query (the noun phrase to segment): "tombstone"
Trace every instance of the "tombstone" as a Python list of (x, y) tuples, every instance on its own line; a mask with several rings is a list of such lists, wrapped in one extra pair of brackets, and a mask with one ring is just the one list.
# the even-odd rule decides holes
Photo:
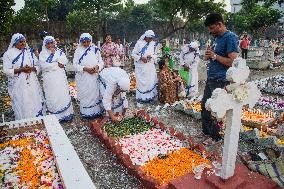
[(207, 110), (211, 111), (215, 117), (219, 119), (223, 118), (226, 114), (226, 124), (222, 162), (221, 179), (228, 179), (234, 175), (235, 165), (238, 147), (239, 134), (241, 126), (241, 121), (242, 107), (248, 104), (251, 109), (254, 106), (260, 97), (261, 93), (260, 92), (255, 84), (251, 82), (247, 83), (246, 80), (248, 77), (250, 72), (245, 60), (241, 58), (237, 58), (233, 63), (231, 68), (227, 71), (227, 80), (233, 83), (229, 85), (224, 89), (218, 88), (214, 90), (210, 99), (208, 99), (205, 106)]
[(273, 49), (268, 47), (269, 48), (263, 47), (261, 48), (250, 48), (248, 51), (248, 58), (246, 61), (248, 67), (252, 69), (267, 69), (271, 63), (271, 62), (274, 58), (274, 53)]

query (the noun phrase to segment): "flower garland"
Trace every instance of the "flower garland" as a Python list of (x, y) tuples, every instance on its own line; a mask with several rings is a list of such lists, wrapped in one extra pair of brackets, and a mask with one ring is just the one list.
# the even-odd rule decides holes
[(247, 99), (249, 95), (249, 91), (248, 86), (244, 84), (245, 85), (240, 85), (236, 83), (232, 83), (234, 84), (227, 85), (225, 89), (232, 94), (235, 100), (239, 102), (242, 102)]
[(206, 164), (207, 167), (211, 167), (211, 164), (209, 160), (194, 152), (184, 147), (179, 150), (171, 153), (166, 156), (163, 156), (157, 157), (145, 164), (142, 168), (143, 172), (148, 176), (150, 176), (156, 179), (160, 182), (161, 185), (165, 183), (167, 183), (173, 179), (184, 175), (187, 173), (192, 173), (193, 171), (192, 170), (193, 166), (197, 166), (202, 164)]
[(184, 109), (191, 109), (195, 111), (196, 112), (201, 112), (201, 102), (199, 101), (195, 101), (197, 102), (192, 102), (186, 103), (184, 107), (186, 108)]
[(284, 95), (284, 76), (280, 75), (275, 76), (262, 79), (255, 81), (255, 82), (260, 90), (266, 92), (275, 94), (279, 94)]
[(126, 119), (116, 124), (111, 123), (107, 123), (103, 128), (109, 137), (123, 137), (125, 136), (137, 134), (146, 131), (148, 131), (153, 126), (149, 123), (145, 123), (147, 122), (145, 120), (141, 118), (136, 117), (134, 118)]
[(55, 165), (54, 158), (49, 143), (46, 132), (42, 130), (35, 129), (35, 130), (21, 134), (18, 134), (12, 137), (11, 139), (0, 144), (0, 178), (3, 182), (1, 186), (4, 188), (11, 188), (34, 189), (62, 189), (63, 187)]
[(137, 87), (136, 82), (136, 77), (134, 72), (130, 74), (130, 90), (133, 90), (131, 91), (136, 90)]
[(284, 101), (280, 99), (277, 96), (276, 98), (270, 97), (264, 97), (262, 96), (257, 103), (258, 105), (262, 106), (266, 109), (272, 109), (277, 111), (278, 110), (283, 110), (284, 108)]
[(123, 153), (129, 155), (131, 160), (133, 164), (140, 165), (144, 165), (147, 161), (151, 160), (161, 154), (165, 155), (172, 151), (175, 151), (180, 149), (183, 145), (181, 141), (170, 136), (170, 135), (163, 131), (159, 129), (154, 128), (152, 129), (139, 134), (128, 137), (123, 138), (119, 140), (119, 144), (122, 148)]
[(72, 98), (77, 99), (77, 90), (76, 83), (74, 82), (70, 82), (69, 84), (69, 88), (70, 94)]

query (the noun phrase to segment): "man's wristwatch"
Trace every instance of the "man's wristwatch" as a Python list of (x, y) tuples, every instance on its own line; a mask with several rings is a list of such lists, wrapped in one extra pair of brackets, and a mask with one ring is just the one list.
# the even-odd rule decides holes
[(216, 61), (215, 60), (217, 59), (217, 55), (215, 53), (212, 58), (212, 60)]

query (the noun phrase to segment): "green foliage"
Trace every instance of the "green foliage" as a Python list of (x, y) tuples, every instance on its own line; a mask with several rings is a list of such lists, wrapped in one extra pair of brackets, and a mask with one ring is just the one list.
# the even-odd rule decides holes
[(24, 7), (24, 8), (18, 11), (15, 16), (14, 21), (15, 24), (23, 24), (32, 28), (34, 28), (34, 30), (42, 29), (43, 27), (42, 23), (41, 25), (41, 21), (43, 21), (45, 19), (43, 14), (38, 12), (34, 9), (30, 7)]
[(73, 8), (75, 0), (59, 0), (59, 1), (56, 5), (49, 9), (48, 13), (50, 20), (61, 21), (66, 21), (66, 17), (68, 14)]
[(156, 2), (160, 8), (160, 11), (161, 15), (171, 20), (174, 20), (174, 18), (179, 19), (177, 18), (182, 17), (187, 20), (196, 20), (200, 19), (208, 14), (212, 12), (217, 12), (224, 13), (224, 3), (215, 3), (214, 0), (156, 0)]
[[(157, 5), (160, 9), (159, 14), (166, 19), (171, 23), (170, 28), (171, 28), (169, 32), (165, 37), (169, 36), (175, 32), (181, 29), (183, 29), (190, 25), (192, 23), (196, 23), (203, 18), (208, 14), (214, 12), (225, 13), (224, 7), (224, 3), (215, 3), (214, 0), (155, 0), (155, 1)], [(182, 24), (175, 24), (177, 23), (184, 23)]]
[[(68, 28), (72, 30), (73, 27), (75, 27), (79, 26), (79, 28), (83, 27), (83, 29), (88, 28), (90, 28), (89, 32), (93, 32), (96, 30), (97, 34), (97, 38), (101, 36), (101, 31), (99, 30), (105, 30), (103, 23), (108, 19), (112, 18), (113, 17), (118, 14), (119, 10), (122, 9), (122, 4), (120, 0), (75, 0), (74, 4), (73, 11), (68, 14), (66, 18), (69, 27)], [(82, 22), (82, 20), (86, 20), (89, 22)], [(93, 26), (83, 26), (85, 25), (89, 25), (91, 24)], [(85, 19), (84, 16), (88, 16)], [(105, 33), (105, 31), (102, 32)]]
[(275, 24), (276, 24), (283, 14), (281, 11), (271, 8), (270, 6), (279, 1), (275, 0), (267, 0), (263, 1), (263, 5), (259, 5), (256, 0), (244, 0), (242, 3), (242, 7), (243, 7), (240, 11), (240, 12), (233, 14), (230, 15), (229, 22), (233, 29), (239, 33), (241, 33), (245, 31), (249, 32), (254, 35), (257, 36), (263, 35), (265, 33), (259, 31), (264, 29)]
[(25, 0), (25, 5), (23, 9), (19, 10), (16, 14), (14, 18), (14, 24), (17, 25), (21, 24), (24, 26), (29, 26), (29, 27), (34, 29), (35, 30), (39, 30), (44, 28), (42, 21), (49, 21), (50, 19), (49, 13), (52, 13), (51, 9), (58, 5), (59, 1), (60, 0)]
[(85, 11), (73, 11), (69, 13), (66, 18), (67, 22), (67, 29), (71, 32), (87, 32), (94, 33), (96, 30), (96, 26), (97, 20), (95, 19), (96, 17), (93, 13)]
[(44, 13), (46, 12), (46, 9), (50, 9), (57, 5), (59, 2), (59, 0), (25, 0), (25, 7), (28, 7), (34, 9), (36, 12), (41, 13), (41, 12)]
[(202, 19), (200, 20), (194, 21), (189, 23), (187, 27), (187, 30), (191, 32), (199, 32), (201, 33), (206, 32), (208, 31), (206, 27), (204, 25), (204, 20)]
[(13, 14), (14, 12), (12, 8), (15, 4), (14, 0), (8, 0), (4, 1), (0, 1), (0, 8), (1, 6), (0, 13), (0, 35), (2, 36), (7, 34), (11, 31), (11, 27), (13, 19)]

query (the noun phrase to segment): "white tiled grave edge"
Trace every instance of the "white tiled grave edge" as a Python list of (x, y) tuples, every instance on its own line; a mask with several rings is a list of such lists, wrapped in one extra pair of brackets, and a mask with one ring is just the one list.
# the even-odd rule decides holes
[(50, 144), (55, 158), (55, 162), (57, 167), (65, 189), (76, 189), (80, 188), (85, 189), (96, 189), (96, 188), (84, 167), (63, 129), (59, 123), (57, 118), (53, 115), (43, 116), (43, 117), (28, 119), (20, 120), (11, 122), (1, 123), (0, 127), (7, 126), (9, 127), (9, 129), (24, 127), (28, 127), (40, 122), (41, 123), (43, 122), (47, 132), (49, 139)]

